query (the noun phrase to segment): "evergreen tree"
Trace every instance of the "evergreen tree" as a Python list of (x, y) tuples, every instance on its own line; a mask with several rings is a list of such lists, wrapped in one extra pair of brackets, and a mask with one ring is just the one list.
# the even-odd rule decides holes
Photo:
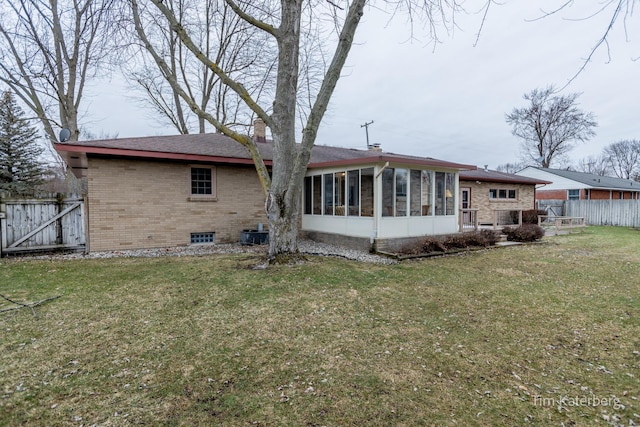
[(32, 193), (43, 181), (46, 169), (39, 159), (44, 149), (37, 142), (37, 131), (24, 116), (24, 112), (17, 103), (11, 91), (5, 91), (0, 100), (0, 189), (15, 194), (25, 194)]

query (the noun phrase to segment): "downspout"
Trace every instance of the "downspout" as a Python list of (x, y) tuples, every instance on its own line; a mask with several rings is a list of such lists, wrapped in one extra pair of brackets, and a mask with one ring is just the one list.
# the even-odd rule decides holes
[(538, 186), (539, 185), (534, 185), (534, 198), (533, 209), (538, 209), (537, 199), (537, 195), (536, 193), (538, 188), (541, 188), (547, 185), (548, 184), (541, 184)]
[[(372, 232), (370, 238), (370, 244), (372, 245), (372, 249), (378, 234), (378, 228), (379, 216), (381, 212), (381, 209), (378, 209), (378, 202), (380, 200), (381, 194), (378, 194), (378, 200), (374, 197), (374, 202), (375, 202), (374, 207), (374, 220)], [(378, 172), (375, 176), (374, 183), (374, 196), (379, 192), (377, 192), (376, 189), (378, 186), (378, 179), (385, 169), (389, 166), (389, 162), (386, 162)]]

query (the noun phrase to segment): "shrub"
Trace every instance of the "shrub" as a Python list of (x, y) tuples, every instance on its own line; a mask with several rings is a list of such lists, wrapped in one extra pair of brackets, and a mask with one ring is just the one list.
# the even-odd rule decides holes
[(427, 238), (422, 244), (418, 253), (445, 252), (447, 249), (441, 240), (437, 238)]
[(484, 229), (485, 230), (476, 231), (468, 234), (468, 240), (471, 246), (482, 246), (486, 247), (495, 245), (500, 239), (500, 233), (492, 230)]
[(547, 212), (544, 210), (537, 209), (534, 209), (530, 210), (526, 210), (522, 212), (522, 220), (523, 224), (538, 224), (538, 216), (541, 215), (547, 215)]
[(405, 254), (415, 254), (441, 252), (446, 252), (458, 249), (463, 249), (471, 247), (486, 247), (494, 245), (499, 239), (499, 235), (495, 232), (491, 230), (482, 230), (478, 231), (440, 236), (429, 236), (420, 242), (405, 246), (399, 252)]
[(443, 237), (441, 242), (443, 247), (447, 250), (461, 249), (468, 248), (469, 244), (466, 234), (456, 234), (454, 235), (447, 235)]
[(513, 228), (511, 227), (505, 227), (502, 231), (507, 237), (508, 241), (525, 242), (531, 242), (536, 241), (542, 238), (545, 233), (543, 228), (535, 224), (523, 224), (522, 226)]

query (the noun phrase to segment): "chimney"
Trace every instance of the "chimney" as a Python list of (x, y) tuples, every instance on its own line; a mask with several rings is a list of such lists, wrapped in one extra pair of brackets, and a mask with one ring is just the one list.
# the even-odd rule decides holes
[(266, 142), (266, 125), (264, 121), (259, 118), (254, 121), (254, 133), (253, 138), (255, 142), (264, 143)]
[(381, 152), (382, 151), (381, 146), (379, 143), (373, 143), (375, 144), (371, 144), (368, 146), (368, 150), (371, 151)]
[(486, 172), (490, 171), (488, 169), (488, 165), (484, 165), (484, 171)]

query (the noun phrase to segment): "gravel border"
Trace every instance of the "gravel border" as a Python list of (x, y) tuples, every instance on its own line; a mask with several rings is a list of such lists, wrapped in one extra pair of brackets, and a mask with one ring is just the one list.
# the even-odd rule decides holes
[[(267, 245), (241, 245), (237, 243), (231, 244), (211, 244), (193, 245), (181, 247), (173, 247), (146, 249), (97, 252), (84, 253), (80, 252), (53, 253), (41, 254), (29, 254), (11, 255), (15, 259), (62, 260), (93, 259), (130, 258), (151, 258), (169, 256), (202, 256), (218, 254), (232, 254), (251, 253), (266, 254)], [(396, 264), (397, 260), (363, 251), (346, 248), (339, 246), (307, 240), (298, 240), (298, 246), (301, 253), (309, 255), (338, 257), (367, 263), (384, 264)]]

